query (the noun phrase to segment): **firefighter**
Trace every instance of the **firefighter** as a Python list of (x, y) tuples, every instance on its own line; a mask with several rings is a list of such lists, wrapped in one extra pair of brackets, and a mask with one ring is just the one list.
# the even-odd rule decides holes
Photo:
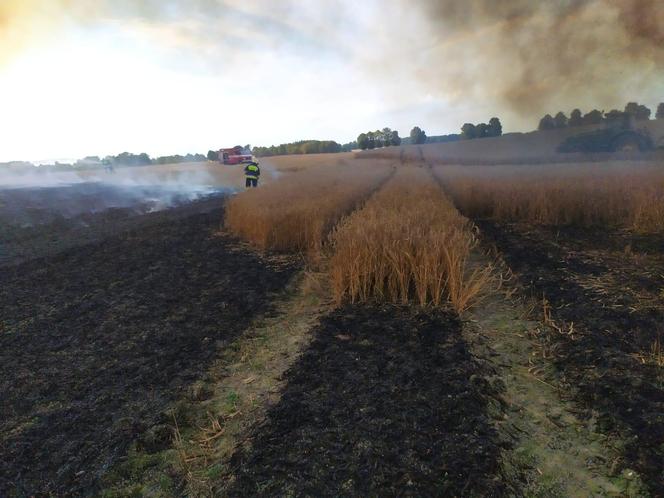
[(250, 161), (246, 163), (244, 170), (246, 182), (244, 187), (248, 188), (257, 187), (258, 185), (258, 180), (260, 176), (260, 168), (257, 162), (253, 161)]

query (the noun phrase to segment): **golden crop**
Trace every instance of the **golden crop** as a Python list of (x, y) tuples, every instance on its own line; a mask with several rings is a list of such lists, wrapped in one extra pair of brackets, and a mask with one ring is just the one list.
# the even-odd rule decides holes
[(435, 173), (462, 212), (468, 216), (491, 218), (503, 221), (525, 221), (539, 224), (624, 227), (643, 232), (654, 232), (664, 230), (664, 168), (656, 166), (603, 164), (599, 165), (576, 165), (520, 166), (485, 166), (466, 167), (442, 166), (434, 168)]
[(476, 241), (468, 220), (461, 216), (436, 183), (428, 169), (404, 166), (397, 170), (396, 175), (359, 210), (347, 217), (335, 228), (330, 237), (330, 276), (335, 297), (338, 304), (347, 299), (352, 302), (374, 300), (404, 303), (414, 301), (422, 305), (430, 304), (439, 305), (449, 300), (458, 312), (464, 311), (488, 279), (488, 269), (480, 269), (469, 274), (466, 262)]

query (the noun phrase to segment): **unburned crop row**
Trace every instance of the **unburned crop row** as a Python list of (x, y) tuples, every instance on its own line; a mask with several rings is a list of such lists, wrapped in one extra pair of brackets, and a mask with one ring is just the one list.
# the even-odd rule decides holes
[(316, 167), (287, 176), (262, 188), (250, 190), (230, 199), (226, 206), (225, 225), (232, 232), (263, 250), (269, 250), (318, 254), (327, 235), (340, 218), (354, 209), (387, 179), (393, 170), (390, 162), (377, 162), (359, 168), (354, 165), (341, 165), (334, 167)]
[(658, 165), (631, 165), (602, 164), (604, 165), (547, 166), (515, 166), (463, 167), (445, 166), (434, 168), (435, 174), (444, 183), (446, 191), (452, 196), (455, 203), (465, 215), (475, 218), (490, 218), (500, 221), (521, 221), (549, 225), (565, 225), (626, 227), (642, 232), (655, 232), (664, 230), (664, 168)]
[(404, 166), (398, 169), (394, 177), (359, 210), (347, 217), (335, 228), (330, 237), (330, 273), (332, 285), (337, 302), (349, 301), (358, 302), (374, 300), (404, 303), (414, 301), (422, 305), (439, 305), (449, 300), (458, 312), (464, 310), (486, 282), (489, 274), (487, 267), (468, 272), (467, 261), (475, 242), (473, 231), (467, 219), (461, 216), (436, 183), (428, 169)]

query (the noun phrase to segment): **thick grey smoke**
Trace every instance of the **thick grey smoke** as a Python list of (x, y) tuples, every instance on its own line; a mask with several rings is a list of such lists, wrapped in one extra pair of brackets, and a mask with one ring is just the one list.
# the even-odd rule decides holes
[(635, 100), (652, 106), (664, 99), (664, 2), (660, 0), (385, 0), (310, 2), (291, 0), (127, 0), (88, 2), (84, 0), (4, 0), (0, 12), (0, 62), (18, 50), (35, 33), (49, 33), (48, 25), (86, 24), (102, 26), (106, 23), (176, 36), (190, 52), (177, 54), (182, 60), (200, 58), (200, 65), (219, 69), (221, 60), (230, 65), (252, 53), (296, 54), (304, 66), (322, 57), (338, 58), (340, 71), (349, 67), (368, 74), (376, 92), (390, 94), (389, 103), (413, 106), (422, 101), (410, 98), (415, 94), (450, 104), (452, 111), (462, 116), (470, 111), (486, 116), (508, 114), (530, 124), (544, 112), (596, 107), (607, 110)]
[(419, 73), (429, 87), (457, 94), (464, 98), (493, 96), (499, 103), (525, 115), (591, 105), (608, 107), (623, 105), (629, 100), (644, 100), (656, 98), (659, 91), (664, 100), (664, 2), (657, 0), (559, 0), (543, 1), (521, 0), (430, 0), (421, 2), (427, 34), (431, 37), (431, 47), (425, 61), (432, 67), (422, 67)]

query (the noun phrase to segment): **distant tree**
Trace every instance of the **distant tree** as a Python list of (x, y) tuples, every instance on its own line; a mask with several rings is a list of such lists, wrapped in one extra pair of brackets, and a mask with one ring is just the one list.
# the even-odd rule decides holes
[(384, 145), (383, 131), (381, 130), (377, 130), (374, 132), (375, 148), (382, 148)]
[(502, 125), (498, 117), (492, 117), (489, 122), (489, 136), (493, 137), (497, 137), (502, 135)]
[(394, 146), (398, 146), (401, 145), (401, 138), (399, 135), (398, 131), (394, 130), (391, 133), (390, 140), (390, 144)]
[(124, 152), (115, 156), (109, 156), (110, 160), (110, 164), (122, 166), (133, 166), (148, 165), (152, 163), (151, 159), (146, 153), (134, 154), (128, 152)]
[(545, 130), (550, 130), (555, 128), (555, 123), (554, 119), (550, 114), (546, 114), (540, 121), (538, 126), (538, 130), (542, 131)]
[(218, 161), (219, 159), (218, 153), (217, 151), (209, 150), (207, 154), (207, 159), (210, 161)]
[(656, 113), (656, 119), (664, 119), (664, 102), (658, 105)]
[(426, 143), (426, 138), (427, 140), (426, 134), (424, 131), (417, 126), (416, 126), (411, 130), (410, 135), (411, 143), (414, 144), (422, 144)]
[(485, 123), (480, 123), (475, 126), (475, 137), (478, 138), (485, 138), (489, 136), (489, 126)]
[(603, 111), (593, 110), (583, 116), (582, 121), (583, 125), (593, 125), (600, 124), (603, 119)]
[(366, 133), (362, 133), (358, 136), (357, 141), (357, 146), (362, 150), (366, 150), (368, 147), (368, 137)]
[(392, 145), (391, 140), (392, 134), (392, 130), (388, 127), (386, 127), (381, 130), (381, 142), (382, 140), (384, 147), (388, 147)]
[(605, 120), (609, 121), (613, 121), (617, 120), (624, 119), (629, 113), (614, 109), (604, 114), (606, 115), (604, 115)]
[(375, 136), (374, 132), (369, 132), (367, 133), (368, 141), (368, 149), (371, 150), (375, 149), (376, 143)]
[(476, 128), (474, 124), (470, 123), (465, 123), (461, 128), (461, 135), (463, 139), (472, 139), (476, 138)]
[(582, 125), (583, 124), (583, 120), (581, 111), (578, 109), (574, 109), (571, 114), (568, 122), (568, 126), (571, 127), (577, 127)]
[(342, 145), (341, 146), (341, 151), (344, 152), (349, 152), (358, 148), (360, 148), (358, 143), (357, 141), (353, 141), (353, 142), (346, 143)]
[(645, 105), (641, 105), (635, 102), (631, 102), (626, 105), (625, 109), (625, 113), (630, 115), (634, 117), (634, 119), (641, 121), (642, 120), (649, 120), (651, 115), (651, 110), (647, 107)]
[(566, 115), (562, 112), (558, 112), (554, 118), (555, 127), (558, 128), (566, 128), (568, 125), (569, 120), (568, 119)]

